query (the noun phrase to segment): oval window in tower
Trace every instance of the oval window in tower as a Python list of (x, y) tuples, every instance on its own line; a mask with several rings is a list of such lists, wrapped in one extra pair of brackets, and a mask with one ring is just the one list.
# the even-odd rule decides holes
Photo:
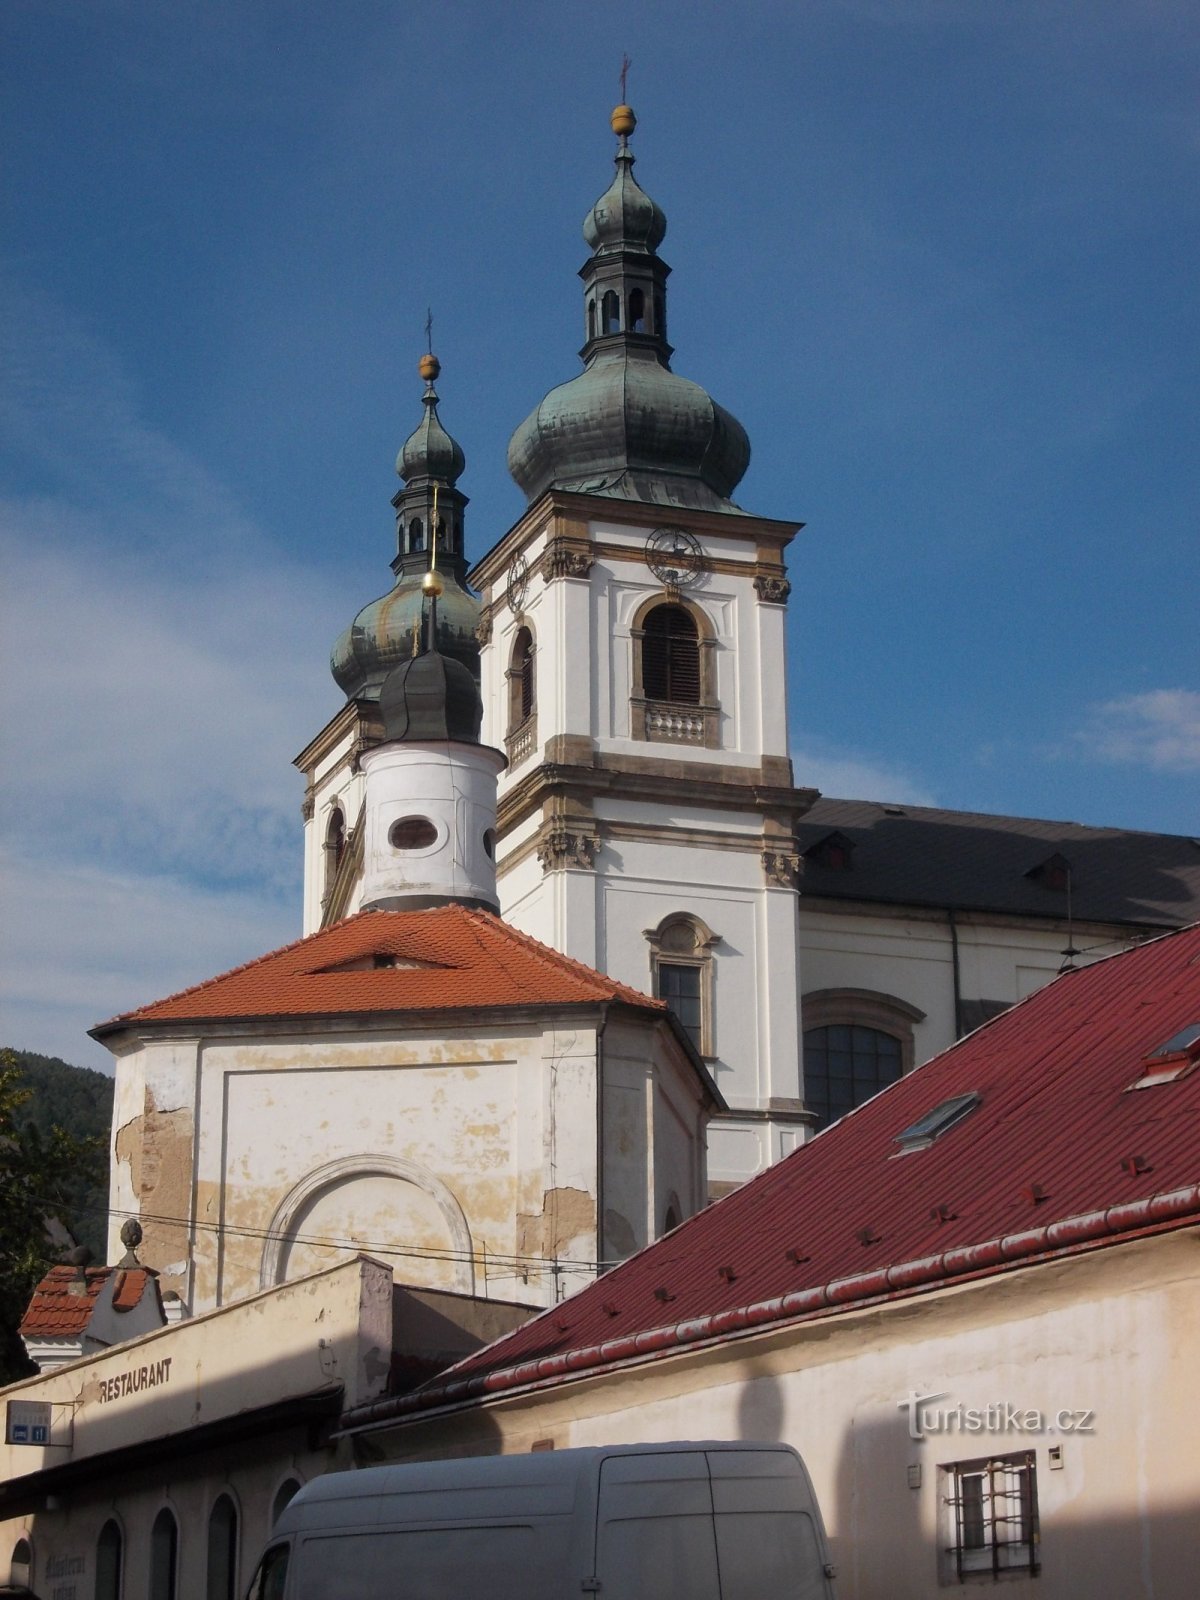
[(428, 848), (436, 843), (438, 838), (438, 829), (430, 819), (419, 816), (409, 816), (397, 820), (391, 826), (388, 833), (388, 839), (391, 846), (398, 851), (410, 851)]

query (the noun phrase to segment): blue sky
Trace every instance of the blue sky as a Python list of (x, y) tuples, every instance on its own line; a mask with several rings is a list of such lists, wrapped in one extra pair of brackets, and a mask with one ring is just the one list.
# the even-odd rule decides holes
[(444, 420), (467, 451), (468, 547), (481, 555), (523, 509), (504, 467), (507, 437), (548, 388), (579, 370), (581, 219), (611, 175), (608, 117), (627, 50), (640, 181), (665, 209), (675, 364), (743, 420), (755, 453), (737, 498), (748, 510), (807, 522), (792, 548), (790, 711), (797, 778), (826, 792), (1192, 833), (1200, 766), (1195, 445), (1200, 37), (1195, 6), (1168, 0), (806, 0), (637, 4), (238, 0), (6, 0), (3, 29), (5, 379), (2, 474), (5, 940), (4, 1040), (98, 1065), (85, 1026), (293, 938), (299, 927), (301, 781), (289, 763), (338, 705), (327, 649), (357, 608), (389, 584), (394, 453), (421, 414), (415, 364), (432, 304)]

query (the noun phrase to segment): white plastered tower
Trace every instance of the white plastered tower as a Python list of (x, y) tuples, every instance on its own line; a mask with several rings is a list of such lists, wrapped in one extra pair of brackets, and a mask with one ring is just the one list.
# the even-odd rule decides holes
[(517, 926), (617, 979), (672, 999), (733, 1110), (709, 1128), (709, 1176), (714, 1193), (734, 1186), (793, 1148), (806, 1133), (800, 1042), (795, 826), (816, 792), (795, 789), (787, 749), (784, 550), (800, 525), (748, 516), (728, 498), (749, 462), (749, 444), (739, 424), (696, 385), (672, 373), (666, 333), (666, 265), (657, 254), (666, 219), (632, 176), (632, 111), (620, 106), (612, 119), (619, 141), (614, 182), (585, 219), (583, 373), (550, 393), (512, 437), (508, 465), (530, 501), (529, 511), (469, 575), (484, 599), (480, 636), (485, 743), (506, 748), (510, 765), (500, 784), (498, 882), (502, 913)]

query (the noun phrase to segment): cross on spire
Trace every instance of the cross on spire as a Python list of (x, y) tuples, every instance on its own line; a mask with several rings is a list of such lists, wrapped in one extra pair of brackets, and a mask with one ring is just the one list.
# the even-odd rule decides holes
[(632, 63), (627, 54), (623, 53), (620, 74), (620, 97), (622, 105), (626, 102), (627, 92), (627, 77), (628, 71)]
[(427, 308), (427, 315), (425, 321), (425, 329), (427, 352), (432, 354), (432, 329), (433, 321), (431, 308)]

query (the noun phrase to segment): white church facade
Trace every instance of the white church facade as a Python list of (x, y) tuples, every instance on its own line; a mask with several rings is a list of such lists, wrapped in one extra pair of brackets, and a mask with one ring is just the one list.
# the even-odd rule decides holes
[(394, 589), (364, 609), (334, 649), (333, 669), (348, 701), (295, 762), (306, 777), (305, 930), (314, 932), (360, 904), (364, 834), (362, 758), (378, 735), (375, 703), (381, 671), (406, 648), (431, 539), (449, 581), (445, 644), (480, 677), (484, 742), (508, 756), (499, 784), (496, 855), (499, 910), (515, 927), (627, 984), (670, 1000), (728, 1104), (709, 1127), (709, 1190), (720, 1195), (787, 1153), (810, 1133), (1072, 965), (1200, 917), (1200, 847), (1188, 839), (820, 797), (788, 760), (787, 548), (802, 524), (751, 516), (730, 498), (749, 462), (749, 443), (736, 419), (670, 367), (663, 213), (632, 178), (632, 112), (618, 107), (616, 178), (585, 219), (583, 373), (552, 391), (512, 437), (508, 465), (530, 501), (525, 515), (468, 571), (463, 548), (462, 450), (442, 431), (431, 386), (425, 422), (400, 454)]

